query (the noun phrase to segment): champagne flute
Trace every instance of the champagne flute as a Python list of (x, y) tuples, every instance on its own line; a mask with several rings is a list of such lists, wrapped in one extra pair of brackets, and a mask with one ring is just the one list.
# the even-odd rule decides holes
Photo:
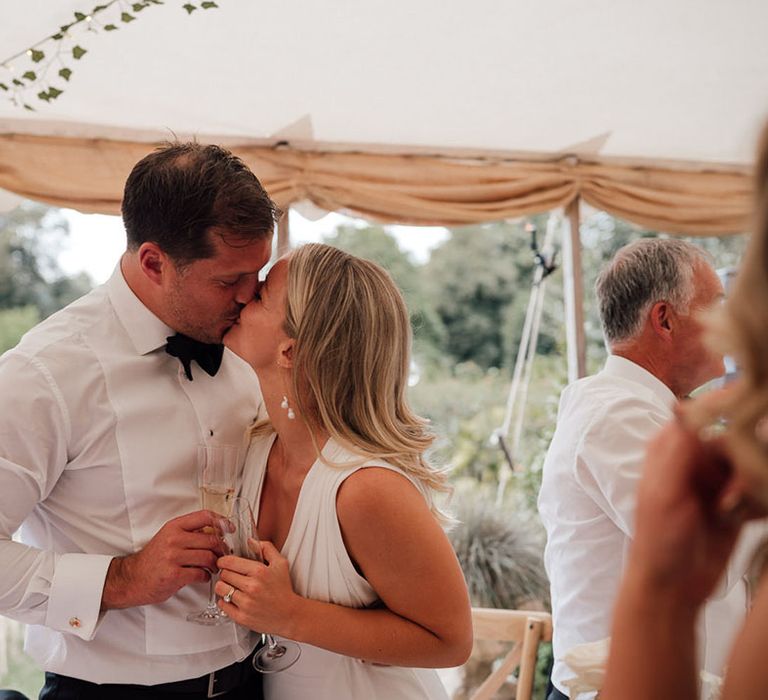
[[(237, 477), (241, 469), (242, 451), (240, 445), (220, 444), (203, 444), (198, 446), (197, 455), (197, 481), (200, 491), (202, 508), (211, 510), (228, 518), (231, 512)], [(217, 606), (214, 588), (218, 575), (217, 571), (208, 569), (210, 576), (209, 598), (206, 608), (201, 611), (190, 613), (186, 619), (197, 624), (210, 626), (219, 625), (229, 621), (228, 617)]]
[[(254, 516), (249, 502), (242, 498), (235, 498), (232, 503), (233, 507), (229, 523), (221, 522), (222, 537), (230, 553), (240, 557), (264, 563)], [(297, 643), (287, 640), (277, 641), (271, 634), (261, 634), (265, 645), (254, 654), (252, 662), (255, 669), (263, 673), (272, 673), (282, 671), (296, 663), (301, 655), (301, 648)]]

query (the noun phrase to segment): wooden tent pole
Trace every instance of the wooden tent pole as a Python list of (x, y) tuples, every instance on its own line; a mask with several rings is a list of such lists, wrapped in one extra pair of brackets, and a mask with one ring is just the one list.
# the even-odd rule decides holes
[(567, 229), (563, 234), (563, 276), (565, 307), (568, 368), (568, 381), (571, 382), (586, 375), (586, 344), (583, 302), (583, 274), (581, 258), (580, 223), (580, 197), (576, 197), (566, 208)]
[(289, 251), (291, 247), (290, 236), (290, 226), (289, 222), (290, 210), (290, 206), (286, 206), (281, 217), (280, 218), (277, 223), (277, 256), (281, 257)]

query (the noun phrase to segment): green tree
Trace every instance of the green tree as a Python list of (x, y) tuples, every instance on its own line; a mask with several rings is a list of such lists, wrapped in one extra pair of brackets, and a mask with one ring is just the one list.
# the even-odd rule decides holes
[(426, 293), (424, 285), (424, 269), (400, 248), (396, 240), (384, 227), (378, 226), (357, 227), (352, 225), (341, 225), (331, 234), (323, 238), (325, 242), (359, 257), (376, 262), (389, 272), (395, 282), (402, 292), (409, 310), (414, 336), (415, 353), (422, 359), (434, 362), (441, 351), (445, 330)]
[(90, 278), (84, 273), (73, 276), (66, 275), (61, 269), (57, 260), (69, 231), (68, 224), (59, 210), (53, 209), (28, 201), (10, 212), (0, 214), (0, 313), (0, 346), (4, 350), (15, 345), (21, 335), (34, 324), (87, 292), (93, 286)]
[(0, 354), (13, 347), (17, 344), (22, 335), (40, 321), (40, 313), (36, 306), (29, 306), (19, 307), (8, 309), (0, 309)]
[(5, 214), (0, 214), (0, 308), (12, 308), (31, 305), (39, 309), (43, 318), (87, 292), (92, 286), (91, 280), (84, 274), (69, 276), (62, 271), (57, 260), (69, 231), (68, 224), (58, 209), (51, 209), (39, 204), (28, 202)]
[[(514, 363), (536, 265), (530, 246), (530, 234), (525, 231), (522, 223), (499, 222), (453, 229), (451, 238), (435, 249), (425, 269), (426, 290), (445, 328), (444, 352), (456, 363), (472, 361), (482, 368), (497, 367), (511, 367)], [(539, 344), (539, 351), (552, 352), (557, 345), (561, 323), (556, 314), (546, 313)], [(543, 231), (546, 219), (542, 216), (534, 219), (539, 231)]]

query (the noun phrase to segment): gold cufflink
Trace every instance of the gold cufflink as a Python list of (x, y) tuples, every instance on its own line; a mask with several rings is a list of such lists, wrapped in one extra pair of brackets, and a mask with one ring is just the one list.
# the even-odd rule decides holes
[(81, 620), (77, 617), (73, 617), (69, 619), (69, 623), (70, 627), (77, 628), (81, 627)]

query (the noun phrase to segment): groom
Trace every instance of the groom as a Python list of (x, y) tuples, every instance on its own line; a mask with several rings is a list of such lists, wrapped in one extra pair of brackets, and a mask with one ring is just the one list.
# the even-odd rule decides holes
[[(122, 208), (128, 247), (110, 281), (35, 327), (0, 360), (0, 613), (28, 623), (27, 650), (47, 673), (41, 698), (226, 698), (261, 698), (261, 683), (247, 658), (255, 643), (248, 632), (231, 623), (207, 628), (186, 621), (186, 614), (205, 608), (208, 576), (202, 568), (216, 566), (216, 538), (201, 531), (212, 522), (210, 512), (200, 511), (195, 479), (196, 446), (201, 442), (240, 444), (262, 405), (256, 376), (244, 362), (217, 344), (255, 293), (259, 272), (269, 260), (277, 207), (244, 163), (220, 147), (178, 142), (154, 151), (135, 166), (126, 183)], [(21, 542), (10, 539), (19, 529)]]

